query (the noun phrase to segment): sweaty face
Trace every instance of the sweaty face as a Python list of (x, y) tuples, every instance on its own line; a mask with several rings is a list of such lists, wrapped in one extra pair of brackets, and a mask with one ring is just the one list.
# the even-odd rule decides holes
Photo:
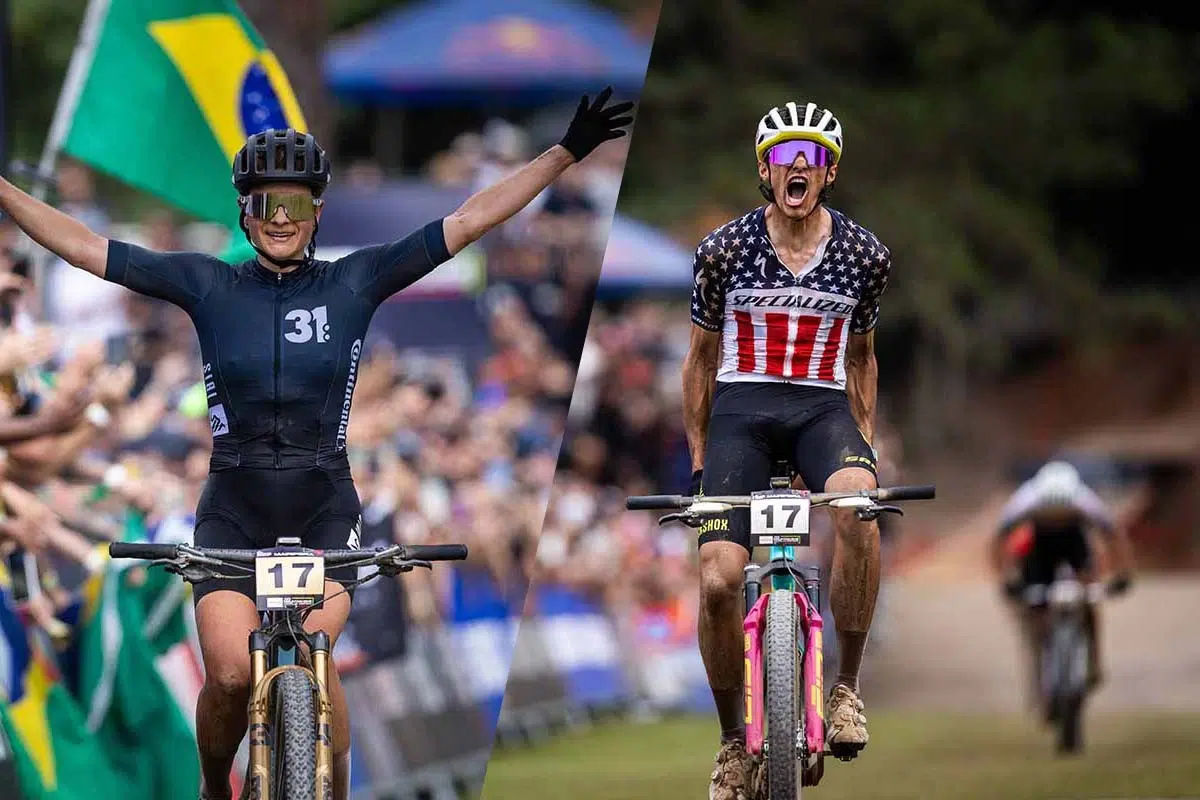
[[(247, 214), (246, 220), (252, 242), (259, 248), (276, 260), (302, 259), (315, 230), (316, 220), (296, 221), (290, 219), (282, 207), (277, 207), (270, 219), (263, 221)], [(255, 188), (254, 192), (264, 192), (300, 194), (312, 200), (312, 191), (304, 185), (277, 183), (263, 185)], [(316, 210), (318, 220), (321, 210), (319, 206)]]
[(810, 165), (802, 152), (790, 165), (770, 163), (769, 159), (757, 162), (760, 178), (771, 185), (776, 204), (786, 217), (793, 219), (801, 219), (811, 214), (818, 204), (821, 191), (826, 184), (831, 184), (836, 177), (837, 165), (823, 166)]

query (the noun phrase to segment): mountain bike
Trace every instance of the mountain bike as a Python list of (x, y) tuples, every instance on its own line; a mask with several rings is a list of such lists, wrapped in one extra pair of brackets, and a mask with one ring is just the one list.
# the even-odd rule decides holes
[[(249, 706), (249, 764), (243, 797), (253, 800), (330, 800), (333, 791), (332, 706), (328, 692), (330, 638), (324, 631), (306, 632), (303, 625), (308, 614), (324, 602), (325, 569), (339, 567), (376, 568), (372, 573), (353, 582), (356, 586), (380, 576), (394, 576), (418, 567), (431, 568), (434, 561), (465, 560), (468, 550), (463, 544), (400, 546), (347, 550), (316, 550), (303, 547), (298, 537), (279, 537), (273, 548), (254, 550), (201, 548), (189, 545), (120, 542), (109, 545), (111, 557), (149, 560), (193, 584), (216, 578), (242, 578), (255, 580), (256, 605), (261, 614), (261, 625), (249, 635), (252, 691)], [(307, 655), (299, 650), (301, 643), (307, 647)]]
[(1089, 655), (1091, 632), (1086, 619), (1089, 605), (1100, 601), (1106, 595), (1103, 583), (1081, 583), (1069, 565), (1063, 564), (1057, 568), (1055, 580), (1048, 585), (1037, 584), (1026, 587), (1024, 597), (1026, 604), (1032, 608), (1044, 607), (1048, 616), (1040, 662), (1039, 686), (1047, 721), (1054, 726), (1056, 734), (1056, 750), (1061, 753), (1076, 753), (1082, 748), (1082, 720), (1084, 703), (1089, 693)]
[(779, 800), (799, 798), (801, 785), (815, 787), (823, 776), (825, 754), (849, 761), (855, 753), (835, 752), (826, 748), (823, 694), (823, 621), (820, 612), (820, 567), (795, 564), (796, 548), (810, 546), (810, 513), (814, 507), (852, 508), (861, 521), (875, 520), (882, 513), (903, 514), (901, 508), (880, 503), (934, 498), (934, 486), (910, 486), (848, 492), (813, 493), (789, 488), (795, 476), (789, 468), (777, 470), (769, 489), (744, 496), (636, 496), (627, 498), (626, 507), (631, 510), (678, 510), (660, 518), (659, 524), (678, 521), (696, 528), (705, 519), (722, 515), (738, 507), (750, 508), (752, 548), (769, 548), (766, 564), (750, 563), (745, 569), (744, 665), (746, 746), (749, 755), (764, 759), (766, 797)]

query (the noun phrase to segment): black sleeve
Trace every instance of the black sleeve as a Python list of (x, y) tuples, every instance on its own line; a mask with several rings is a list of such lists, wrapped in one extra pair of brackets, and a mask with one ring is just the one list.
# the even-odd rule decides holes
[(334, 264), (343, 281), (359, 294), (369, 298), (377, 304), (414, 283), (450, 258), (444, 235), (442, 219), (438, 219), (402, 239), (386, 244), (369, 247), (353, 252)]
[(124, 286), (138, 293), (168, 301), (186, 310), (190, 310), (201, 302), (216, 286), (222, 271), (229, 269), (228, 265), (218, 259), (203, 254), (176, 252), (166, 253), (153, 251), (120, 241), (110, 240), (106, 265), (105, 280)]

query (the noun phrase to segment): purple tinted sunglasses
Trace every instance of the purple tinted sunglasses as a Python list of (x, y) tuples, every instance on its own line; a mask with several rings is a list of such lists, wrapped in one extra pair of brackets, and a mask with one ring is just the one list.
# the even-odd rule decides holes
[(835, 161), (832, 152), (823, 146), (815, 142), (807, 140), (788, 140), (772, 146), (767, 153), (769, 164), (791, 166), (795, 161), (798, 155), (803, 154), (809, 167), (831, 166)]

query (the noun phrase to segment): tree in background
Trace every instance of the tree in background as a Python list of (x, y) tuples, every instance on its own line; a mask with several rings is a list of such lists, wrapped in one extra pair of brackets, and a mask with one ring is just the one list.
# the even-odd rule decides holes
[[(1102, 345), (1140, 325), (1182, 325), (1198, 285), (1188, 269), (1192, 297), (1159, 288), (1182, 255), (1171, 245), (1160, 258), (1145, 233), (1170, 228), (1172, 208), (1159, 206), (1141, 217), (1127, 216), (1153, 192), (1136, 188), (1152, 179), (1147, 164), (1171, 174), (1164, 131), (1181, 124), (1197, 89), (1195, 37), (1181, 27), (1147, 21), (1154, 9), (1139, 3), (1139, 19), (1021, 0), (853, 0), (796, 6), (783, 0), (729, 1), (706, 4), (664, 3), (621, 199), (623, 211), (675, 230), (683, 242), (693, 245), (714, 224), (758, 203), (752, 145), (753, 130), (764, 109), (800, 96), (836, 110), (846, 130), (846, 162), (831, 202), (874, 229), (891, 247), (896, 266), (880, 331), (881, 368), (904, 380), (918, 427), (956, 434), (945, 413), (970, 386), (1028, 359), (1013, 356), (1015, 346), (1065, 339)], [(1131, 260), (1125, 227), (1141, 228), (1136, 260)], [(1177, 165), (1193, 160), (1179, 141)]]

